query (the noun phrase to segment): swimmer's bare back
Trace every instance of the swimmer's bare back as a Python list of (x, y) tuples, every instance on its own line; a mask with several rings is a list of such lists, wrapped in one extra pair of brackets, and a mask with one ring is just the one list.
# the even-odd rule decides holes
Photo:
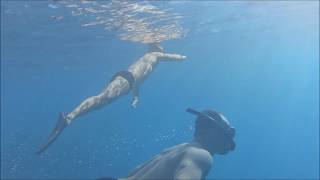
[(128, 177), (118, 179), (121, 180), (146, 180), (155, 179), (178, 180), (184, 180), (188, 179), (193, 180), (197, 180), (204, 179), (208, 173), (212, 165), (212, 157), (209, 152), (203, 149), (193, 145), (189, 143), (184, 143), (170, 148), (155, 156), (150, 160), (143, 164), (137, 167), (134, 171), (130, 173)]
[(139, 87), (149, 75), (160, 61), (181, 61), (187, 58), (186, 57), (178, 54), (172, 54), (160, 52), (148, 52), (136, 62), (128, 68), (128, 72), (131, 73), (134, 79), (134, 83), (131, 85), (127, 78), (122, 76), (118, 76), (113, 79), (102, 92), (97, 95), (90, 97), (86, 99), (70, 113), (66, 114), (61, 113), (54, 129), (49, 136), (49, 137), (45, 144), (42, 145), (36, 153), (40, 154), (42, 152), (47, 149), (49, 145), (55, 141), (55, 140), (65, 127), (66, 127), (75, 119), (87, 113), (92, 111), (103, 107), (109, 104), (118, 98), (129, 93), (131, 90), (133, 95), (133, 99), (132, 106), (135, 108), (139, 100)]

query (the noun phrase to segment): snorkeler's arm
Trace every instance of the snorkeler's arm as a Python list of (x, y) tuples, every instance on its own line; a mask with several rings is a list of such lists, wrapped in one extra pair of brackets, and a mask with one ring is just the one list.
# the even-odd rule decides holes
[(132, 90), (133, 100), (132, 105), (135, 109), (137, 105), (137, 104), (139, 101), (139, 89), (137, 85), (134, 85)]
[(187, 59), (185, 58), (187, 57), (182, 55), (176, 54), (165, 53), (159, 52), (155, 52), (155, 55), (163, 61), (173, 61), (171, 60), (179, 61)]
[(212, 162), (212, 158), (210, 154), (207, 151), (203, 150), (192, 149), (186, 153), (177, 168), (174, 175), (174, 180), (187, 180), (185, 179), (194, 180), (200, 180), (204, 178), (205, 178), (211, 167)]

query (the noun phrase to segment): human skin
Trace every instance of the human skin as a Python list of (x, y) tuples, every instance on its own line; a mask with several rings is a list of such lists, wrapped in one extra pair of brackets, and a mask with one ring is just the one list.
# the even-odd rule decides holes
[[(129, 82), (125, 78), (118, 76), (108, 84), (106, 88), (102, 92), (97, 95), (90, 97), (85, 100), (71, 112), (66, 115), (66, 119), (69, 125), (74, 119), (80, 116), (92, 111), (103, 107), (109, 104), (116, 99), (126, 94), (131, 91)], [(147, 78), (160, 61), (181, 61), (187, 58), (186, 57), (178, 54), (172, 54), (161, 52), (148, 52), (128, 68), (128, 71), (132, 74), (135, 79), (135, 82), (132, 89), (133, 99), (132, 106), (135, 108), (139, 100), (139, 87)]]
[(121, 180), (146, 180), (155, 179), (178, 180), (184, 180), (188, 179), (193, 180), (197, 180), (204, 179), (207, 175), (212, 165), (213, 161), (213, 154), (210, 153), (205, 149), (198, 143), (195, 141), (193, 142), (180, 144), (173, 147), (165, 150), (159, 154), (155, 156), (149, 161), (139, 166), (131, 173), (127, 177), (118, 179)]

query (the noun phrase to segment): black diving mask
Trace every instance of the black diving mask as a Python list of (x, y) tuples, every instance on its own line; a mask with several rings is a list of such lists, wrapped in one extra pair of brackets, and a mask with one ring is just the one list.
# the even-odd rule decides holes
[[(186, 111), (199, 117), (199, 118), (203, 118), (205, 120), (209, 120), (211, 125), (213, 122), (213, 126), (218, 128), (227, 138), (232, 140), (235, 136), (236, 131), (235, 128), (230, 126), (228, 121), (224, 118), (221, 118), (224, 116), (220, 115), (220, 117), (213, 117), (217, 115), (213, 115), (211, 117), (208, 113), (204, 112), (200, 112), (195, 110), (191, 108), (188, 108)], [(219, 118), (226, 123), (223, 123), (223, 124), (214, 118)], [(208, 124), (210, 127), (209, 123)]]

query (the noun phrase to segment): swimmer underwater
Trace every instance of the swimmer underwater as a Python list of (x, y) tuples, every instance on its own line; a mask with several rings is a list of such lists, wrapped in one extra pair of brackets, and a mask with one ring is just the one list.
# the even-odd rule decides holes
[(104, 177), (96, 179), (98, 180), (150, 180), (154, 179), (165, 180), (201, 180), (205, 179), (213, 164), (213, 156), (216, 154), (224, 155), (231, 151), (234, 151), (236, 146), (234, 141), (235, 133), (235, 129), (231, 127), (227, 119), (222, 114), (212, 110), (205, 110), (201, 112), (188, 108), (187, 111), (197, 116), (195, 124), (195, 128), (194, 137), (192, 141), (188, 143), (183, 143), (167, 149), (155, 156), (150, 160), (139, 166), (126, 177), (117, 179), (118, 178)]
[(160, 61), (181, 61), (187, 58), (186, 57), (178, 54), (174, 54), (164, 53), (163, 49), (158, 43), (154, 43), (149, 45), (149, 51), (128, 68), (129, 69), (125, 71), (121, 71), (115, 74), (107, 86), (100, 94), (90, 97), (85, 100), (70, 113), (60, 113), (56, 124), (54, 128), (48, 138), (46, 142), (40, 146), (40, 147), (35, 153), (40, 154), (44, 151), (53, 143), (66, 127), (70, 125), (75, 119), (87, 113), (92, 111), (103, 107), (109, 104), (120, 97), (126, 95), (131, 91), (133, 95), (132, 105), (135, 109), (139, 100), (139, 87), (146, 79), (157, 65)]

